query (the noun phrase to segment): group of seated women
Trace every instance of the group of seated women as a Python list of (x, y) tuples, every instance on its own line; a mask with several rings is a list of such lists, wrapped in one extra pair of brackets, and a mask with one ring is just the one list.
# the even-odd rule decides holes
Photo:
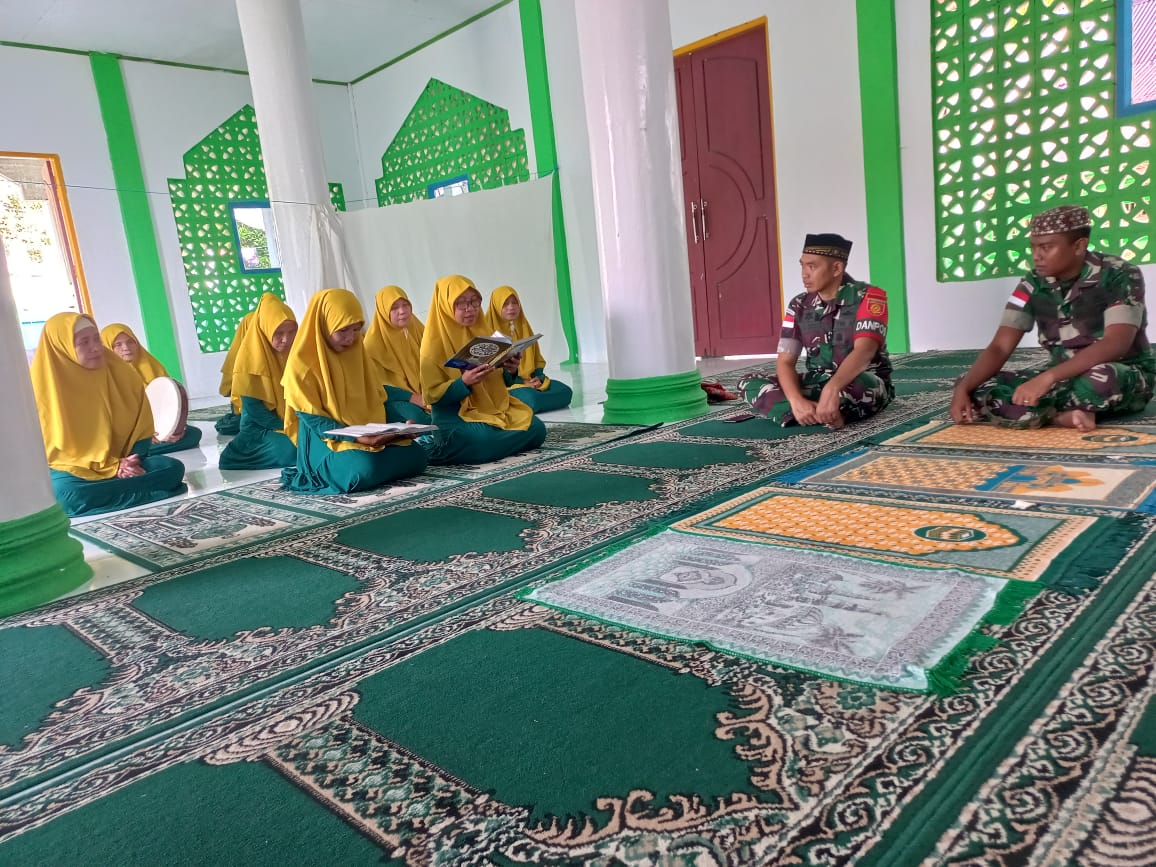
[[(508, 286), (495, 290), (485, 311), (481, 293), (467, 277), (453, 276), (438, 280), (427, 323), (418, 320), (403, 289), (389, 285), (378, 293), (372, 322), (365, 333), (366, 318), (357, 296), (345, 289), (325, 289), (312, 296), (299, 326), (292, 309), (268, 292), (240, 324), (222, 370), (222, 388), (230, 398), (229, 412), (217, 424), (217, 431), (236, 433), (219, 456), (221, 469), (282, 468), (281, 484), (300, 493), (331, 494), (364, 490), (420, 473), (428, 464), (487, 463), (541, 445), (547, 432), (535, 413), (569, 406), (571, 389), (545, 376), (545, 362), (535, 344), (500, 368), (482, 365), (459, 371), (444, 364), (472, 339), (500, 332), (515, 340), (533, 335), (515, 291)], [(71, 516), (109, 512), (183, 494), (184, 465), (160, 453), (198, 445), (201, 431), (192, 426), (161, 442), (154, 437), (153, 420), (144, 385), (167, 372), (124, 325), (116, 324), (99, 331), (91, 317), (67, 312), (49, 318), (32, 362), (32, 377), (56, 497)], [(332, 436), (334, 429), (390, 421), (434, 424), (437, 432), (416, 442), (411, 435)]]

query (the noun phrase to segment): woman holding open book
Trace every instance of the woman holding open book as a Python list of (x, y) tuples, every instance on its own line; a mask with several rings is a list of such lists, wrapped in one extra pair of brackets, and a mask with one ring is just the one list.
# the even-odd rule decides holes
[(445, 366), (446, 362), (474, 338), (490, 336), (491, 328), (481, 308), (482, 296), (471, 280), (455, 274), (437, 281), (421, 349), (420, 372), (422, 395), (431, 407), (434, 422), (439, 428), (439, 447), (434, 458), (436, 462), (452, 464), (491, 462), (523, 450), (537, 448), (545, 440), (546, 428), (525, 403), (510, 395), (503, 380), (501, 370), (484, 364), (461, 370)]
[(411, 422), (419, 424), (431, 424), (431, 416), (421, 394), (419, 372), (421, 339), (424, 333), (424, 325), (412, 312), (412, 306), (405, 292), (399, 286), (389, 285), (377, 292), (374, 319), (365, 336), (365, 351), (378, 371), (378, 377), (384, 384), (387, 396), (386, 413), (388, 422)]
[(292, 466), (296, 463), (298, 448), (283, 432), (286, 405), (282, 380), (288, 355), (298, 329), (296, 318), (292, 310), (273, 293), (263, 293), (250, 325), (241, 337), (235, 355), (230, 385), (231, 405), (240, 417), (239, 431), (220, 454), (220, 469), (260, 469)]
[[(566, 408), (571, 404), (572, 390), (566, 385), (546, 376), (544, 370), (546, 362), (537, 343), (532, 343), (519, 356), (516, 370), (507, 369), (503, 371), (504, 380), (512, 395), (529, 406), (536, 413)], [(527, 320), (517, 292), (511, 286), (501, 286), (493, 291), (489, 306), (490, 327), (507, 336), (513, 341), (523, 340), (535, 334)]]
[(363, 348), (364, 314), (356, 295), (344, 289), (326, 289), (314, 295), (310, 300), (286, 364), (283, 380), (286, 407), (285, 433), (297, 446), (296, 465), (282, 471), (282, 486), (295, 492), (324, 494), (345, 493), (377, 487), (389, 481), (418, 474), (426, 467), (425, 450), (408, 439), (392, 434), (359, 436), (354, 439), (337, 439), (329, 432), (345, 426), (385, 423), (384, 389)]

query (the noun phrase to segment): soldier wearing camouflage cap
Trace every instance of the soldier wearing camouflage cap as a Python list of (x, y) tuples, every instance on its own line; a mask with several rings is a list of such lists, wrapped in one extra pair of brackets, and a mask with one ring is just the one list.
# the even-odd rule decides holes
[[(887, 297), (884, 290), (853, 279), (844, 270), (853, 243), (836, 234), (807, 235), (800, 261), (805, 292), (793, 298), (784, 317), (778, 349), (777, 375), (761, 372), (744, 378), (739, 384), (740, 392), (754, 412), (784, 426), (822, 424), (835, 430), (847, 422), (867, 418), (884, 408), (895, 397), (890, 378), (891, 367), (885, 346), (887, 325)], [(800, 376), (795, 367), (800, 352), (807, 351), (806, 371)]]
[[(1138, 412), (1151, 400), (1156, 379), (1156, 364), (1146, 334), (1147, 321), (1142, 272), (1122, 259), (1088, 250), (1092, 222), (1090, 213), (1083, 207), (1061, 206), (1036, 215), (1029, 224), (1034, 270), (1022, 279), (1009, 298), (996, 336), (955, 388), (951, 408), (952, 419), (963, 424), (982, 417), (1010, 427), (1036, 427), (1051, 423), (1090, 432), (1100, 416)], [(1039, 344), (1049, 352), (1050, 362), (1043, 370), (1002, 370), (1023, 336), (1033, 326), (1038, 328)]]

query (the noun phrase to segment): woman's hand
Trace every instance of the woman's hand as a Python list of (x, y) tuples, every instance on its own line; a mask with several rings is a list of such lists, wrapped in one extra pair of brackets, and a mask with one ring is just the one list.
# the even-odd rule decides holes
[(384, 446), (400, 439), (408, 439), (412, 437), (406, 437), (395, 434), (383, 434), (379, 435), (364, 435), (357, 438), (356, 442), (360, 444), (376, 448)]
[(116, 478), (124, 479), (138, 477), (144, 475), (145, 471), (140, 462), (139, 456), (135, 454), (130, 455), (119, 460)]
[(408, 402), (422, 408), (428, 412), (429, 408), (425, 402), (423, 396), (418, 392), (412, 392)]
[(477, 384), (487, 375), (494, 371), (494, 368), (489, 365), (478, 365), (463, 372), (461, 378), (466, 385), (471, 387)]

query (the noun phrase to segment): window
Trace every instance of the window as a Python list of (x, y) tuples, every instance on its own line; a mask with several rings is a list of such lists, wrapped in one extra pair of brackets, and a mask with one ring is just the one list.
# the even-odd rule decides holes
[(1118, 39), (1119, 81), (1118, 104), (1119, 113), (1126, 114), (1156, 110), (1156, 0), (1119, 0)]
[(469, 174), (465, 174), (443, 181), (429, 185), (428, 190), (428, 198), (432, 199), (447, 196), (458, 196), (469, 192)]
[(266, 273), (279, 272), (281, 265), (273, 220), (272, 210), (268, 201), (251, 201), (247, 202), (230, 202), (229, 207), (232, 220), (232, 227), (238, 250), (242, 273)]
[(91, 310), (59, 160), (56, 155), (0, 153), (0, 230), (26, 351), (35, 350), (46, 318), (61, 312), (87, 312)]

